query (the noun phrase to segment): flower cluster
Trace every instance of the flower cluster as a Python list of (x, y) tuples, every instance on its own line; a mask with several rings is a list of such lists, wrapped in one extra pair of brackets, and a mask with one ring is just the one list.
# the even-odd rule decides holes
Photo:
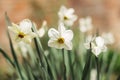
[[(80, 18), (78, 22), (78, 27), (74, 29), (74, 33), (72, 30), (74, 28), (69, 28), (76, 25), (73, 23), (77, 20), (77, 16), (74, 14), (75, 12), (73, 8), (66, 8), (65, 6), (61, 6), (59, 11), (58, 12), (58, 22), (57, 29), (53, 28), (47, 29), (47, 21), (44, 21), (39, 29), (37, 29), (37, 25), (29, 19), (25, 19), (19, 22), (19, 24), (12, 23), (12, 25), (8, 24), (8, 30), (10, 30), (13, 34), (13, 38), (15, 42), (17, 42), (18, 43), (13, 45), (13, 44), (10, 37), (12, 35), (8, 35), (11, 49), (11, 51), (14, 61), (9, 58), (9, 57), (0, 47), (0, 50), (3, 55), (6, 59), (8, 61), (12, 64), (12, 66), (16, 68), (19, 74), (21, 79), (18, 80), (32, 80), (36, 79), (43, 80), (47, 80), (51, 79), (52, 80), (56, 80), (60, 78), (66, 80), (70, 80), (68, 79), (75, 80), (85, 80), (87, 79), (89, 75), (90, 80), (95, 80), (100, 78), (103, 76), (99, 76), (99, 72), (103, 72), (104, 73), (105, 72), (100, 70), (106, 70), (106, 67), (110, 65), (104, 65), (108, 62), (112, 61), (113, 62), (109, 64), (112, 66), (116, 59), (116, 55), (117, 54), (112, 54), (115, 55), (115, 56), (111, 57), (114, 60), (106, 61), (104, 64), (100, 66), (99, 65), (99, 57), (100, 53), (105, 52), (107, 49), (106, 45), (109, 44), (113, 44), (115, 41), (114, 36), (110, 33), (104, 33), (92, 34), (96, 36), (91, 36), (89, 31), (93, 29), (92, 21), (92, 17)], [(108, 60), (106, 56), (110, 55), (109, 54), (109, 50), (107, 53), (102, 56), (101, 55), (101, 60)], [(16, 53), (20, 53), (22, 58), (21, 63), (20, 65), (16, 54)], [(8, 17), (6, 17), (6, 21), (7, 23), (11, 23)], [(92, 65), (93, 61), (96, 61), (96, 65), (96, 69), (92, 69), (95, 68), (95, 65)], [(90, 50), (87, 50), (87, 56), (82, 53), (85, 53), (85, 48)], [(113, 72), (109, 70), (112, 68), (110, 67), (111, 68), (107, 70), (109, 76), (109, 72)], [(84, 47), (83, 48), (83, 44), (82, 44), (85, 39)], [(34, 38), (34, 43), (30, 44), (31, 43)], [(48, 36), (44, 36), (46, 32)], [(64, 53), (62, 54), (55, 54), (57, 53)], [(76, 32), (78, 28), (79, 32)], [(93, 58), (92, 55), (96, 55)], [(73, 47), (73, 43), (74, 45), (76, 47)], [(98, 68), (101, 67), (102, 66), (102, 69)], [(63, 50), (58, 50), (58, 49), (62, 49)], [(50, 39), (46, 39), (46, 37), (48, 38)], [(110, 79), (104, 78), (108, 80)], [(107, 76), (106, 74), (104, 77)], [(87, 59), (86, 60), (86, 61), (83, 60)], [(97, 35), (100, 34), (99, 36)], [(53, 47), (51, 48), (48, 47)], [(52, 48), (57, 48), (55, 49)], [(73, 50), (71, 51), (68, 50)], [(14, 79), (17, 80), (19, 79)]]
[(100, 36), (99, 36), (92, 38), (92, 36), (88, 36), (87, 41), (86, 39), (86, 43), (84, 43), (84, 45), (86, 49), (90, 49), (91, 48), (94, 55), (98, 57), (98, 56), (101, 52), (105, 52), (107, 48), (105, 45), (104, 39)]

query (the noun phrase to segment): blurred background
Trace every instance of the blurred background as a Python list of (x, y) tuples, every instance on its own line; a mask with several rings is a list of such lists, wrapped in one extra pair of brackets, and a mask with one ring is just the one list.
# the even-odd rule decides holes
[[(10, 17), (11, 21), (17, 23), (22, 20), (26, 18), (28, 18), (35, 22), (38, 26), (39, 27), (40, 27), (44, 19), (45, 20), (48, 22), (48, 26), (51, 27), (56, 26), (58, 22), (58, 17), (57, 12), (58, 12), (61, 5), (65, 5), (67, 8), (71, 8), (71, 7), (75, 9), (75, 14), (78, 15), (78, 20), (83, 17), (90, 16), (92, 17), (93, 21), (93, 23), (94, 27), (98, 27), (101, 31), (110, 32), (111, 32), (114, 34), (116, 41), (116, 42), (114, 45), (114, 47), (119, 47), (120, 43), (119, 38), (120, 40), (120, 0), (23, 0), (0, 0), (0, 46), (9, 51), (8, 40), (6, 33), (6, 28), (4, 16), (4, 14), (6, 11), (9, 17)], [(8, 63), (7, 65), (6, 61), (2, 55), (0, 53), (0, 64), (1, 62), (0, 69), (0, 78), (2, 74), (3, 76), (3, 72), (6, 73), (8, 68)], [(77, 27), (77, 23), (76, 26), (74, 27)], [(75, 22), (78, 23), (78, 21)]]

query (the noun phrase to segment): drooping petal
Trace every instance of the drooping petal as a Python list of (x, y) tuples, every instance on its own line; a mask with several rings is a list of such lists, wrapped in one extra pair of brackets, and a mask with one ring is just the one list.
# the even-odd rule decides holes
[(59, 38), (60, 34), (59, 36), (59, 33), (56, 29), (52, 28), (48, 31), (48, 36), (51, 38), (55, 38), (55, 39)]

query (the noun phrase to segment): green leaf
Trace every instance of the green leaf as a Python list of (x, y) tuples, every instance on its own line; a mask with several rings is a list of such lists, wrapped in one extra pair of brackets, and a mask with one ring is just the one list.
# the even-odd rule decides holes
[[(48, 70), (48, 65), (46, 61), (47, 58), (45, 57), (43, 48), (41, 44), (40, 39), (39, 37), (35, 37), (34, 40), (37, 51), (41, 64), (41, 65), (43, 69), (44, 72), (45, 70), (45, 74), (47, 78), (47, 80), (50, 79), (48, 72), (47, 68)], [(34, 27), (34, 23), (32, 27), (33, 33), (34, 31), (37, 35), (37, 30), (35, 26)]]
[(92, 55), (91, 50), (90, 48), (87, 52), (87, 56), (88, 54), (87, 58), (83, 72), (82, 76), (82, 80), (86, 80), (88, 74), (90, 69), (91, 57)]
[(0, 51), (7, 61), (9, 61), (9, 62), (15, 69), (15, 64), (13, 62), (10, 58), (5, 51), (0, 48)]
[[(21, 71), (17, 57), (15, 52), (14, 49), (11, 38), (10, 37), (9, 31), (7, 29), (7, 33), (9, 40), (9, 42), (10, 46), (12, 55), (17, 68), (19, 73), (22, 80), (24, 80), (23, 76), (21, 72)], [(5, 13), (5, 18), (7, 26), (11, 26), (12, 25), (10, 20), (8, 16), (7, 17), (7, 13)]]

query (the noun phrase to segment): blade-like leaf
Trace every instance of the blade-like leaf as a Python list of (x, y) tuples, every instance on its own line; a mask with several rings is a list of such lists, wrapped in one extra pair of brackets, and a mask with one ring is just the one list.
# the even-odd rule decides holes
[(91, 50), (90, 48), (87, 52), (88, 57), (87, 58), (83, 72), (82, 76), (82, 80), (86, 80), (88, 73), (89, 69), (90, 69), (91, 57), (92, 55)]
[(0, 48), (0, 51), (7, 61), (9, 61), (9, 62), (15, 69), (15, 66), (13, 62), (10, 58), (5, 51)]
[[(45, 57), (44, 52), (44, 51), (41, 44), (40, 39), (41, 38), (38, 37), (34, 38), (35, 45), (37, 50), (38, 55), (41, 62), (41, 67), (42, 67), (44, 71), (46, 76), (47, 76), (47, 80), (50, 79), (48, 72), (48, 70), (47, 70), (49, 66), (48, 65), (46, 61), (47, 58)], [(34, 27), (34, 23), (32, 27), (33, 33), (34, 31), (37, 35), (37, 30), (35, 26)]]
[[(24, 80), (24, 79), (22, 75), (21, 71), (17, 57), (15, 52), (14, 49), (10, 35), (8, 29), (7, 32), (8, 37), (11, 50), (12, 55), (15, 63), (16, 64), (16, 68), (17, 68), (19, 73), (22, 80)], [(5, 13), (5, 18), (7, 26), (11, 26), (11, 22), (8, 16), (7, 17), (7, 13)]]

